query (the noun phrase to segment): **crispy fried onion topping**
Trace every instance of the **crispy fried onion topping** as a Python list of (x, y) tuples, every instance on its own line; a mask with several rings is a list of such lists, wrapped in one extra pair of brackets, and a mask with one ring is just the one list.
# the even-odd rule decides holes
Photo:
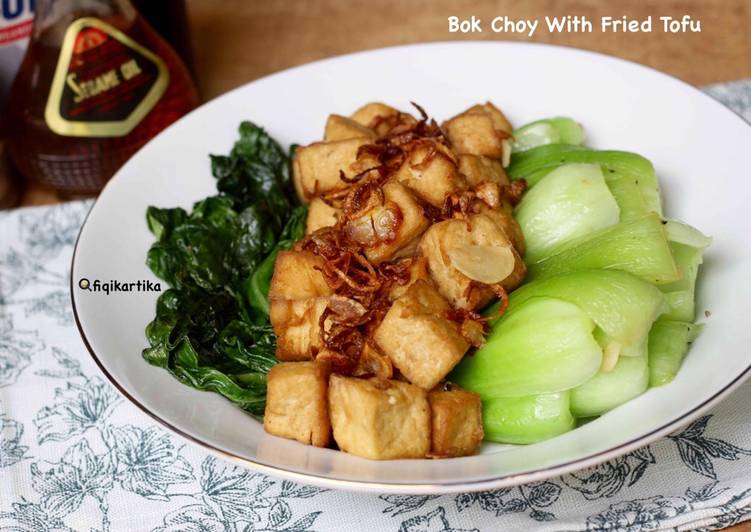
[(512, 206), (516, 206), (520, 202), (522, 197), (528, 186), (526, 179), (520, 179), (512, 182), (508, 185), (502, 186), (502, 194)]
[(324, 259), (321, 271), (327, 284), (334, 293), (318, 321), (324, 348), (315, 357), (331, 362), (333, 371), (347, 375), (367, 373), (369, 367), (379, 369), (375, 374), (379, 376), (391, 371), (376, 355), (371, 356), (374, 360), (360, 362), (364, 348), (392, 304), (388, 290), (395, 284), (405, 286), (410, 280), (410, 268), (415, 258), (405, 258), (376, 267), (367, 260), (360, 245), (351, 239), (340, 226), (321, 228), (297, 243), (298, 249), (309, 251)]
[[(411, 280), (411, 267), (415, 258), (406, 258), (374, 266), (366, 257), (364, 250), (381, 244), (393, 242), (403, 221), (403, 213), (397, 204), (386, 199), (382, 187), (407, 161), (415, 169), (425, 168), (437, 156), (447, 157), (456, 165), (449, 151), (441, 147), (450, 145), (442, 131), (418, 104), (413, 103), (420, 116), (419, 120), (406, 113), (376, 117), (369, 126), (381, 134), (375, 142), (359, 147), (354, 168), (360, 172), (350, 178), (340, 171), (340, 179), (349, 186), (319, 196), (329, 205), (342, 210), (335, 226), (319, 229), (296, 244), (296, 249), (312, 252), (323, 259), (321, 271), (327, 284), (334, 293), (319, 320), (323, 348), (315, 355), (316, 359), (329, 361), (334, 372), (347, 375), (391, 377), (392, 371), (390, 360), (371, 344), (373, 334), (392, 304), (389, 293), (394, 285), (406, 286)], [(492, 207), (505, 199), (518, 201), (526, 185), (516, 183), (504, 188), (486, 186), (477, 192), (469, 191), (447, 198), (442, 210), (421, 202), (427, 217), (434, 221), (471, 213), (477, 201), (483, 201)], [(461, 334), (473, 347), (483, 345), (488, 320), (475, 313), (458, 309), (447, 312), (447, 318), (458, 324)], [(508, 299), (503, 289), (499, 286), (492, 289), (501, 292), (504, 309)]]
[(444, 312), (444, 317), (459, 326), (459, 331), (463, 338), (471, 345), (478, 348), (485, 344), (485, 337), (489, 331), (486, 318), (473, 311), (457, 308), (453, 308)]
[(460, 332), (465, 339), (472, 345), (476, 347), (481, 347), (485, 341), (485, 337), (489, 331), (488, 322), (500, 318), (507, 310), (509, 303), (509, 298), (507, 292), (500, 283), (490, 284), (486, 284), (471, 280), (464, 293), (465, 298), (469, 298), (473, 290), (490, 288), (499, 299), (499, 306), (496, 312), (490, 316), (482, 316), (476, 312), (463, 309), (452, 309), (447, 311), (446, 318), (460, 325)]

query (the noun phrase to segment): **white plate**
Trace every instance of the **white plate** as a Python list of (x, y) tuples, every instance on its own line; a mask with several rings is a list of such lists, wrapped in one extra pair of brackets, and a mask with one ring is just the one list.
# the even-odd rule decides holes
[[(72, 265), (73, 303), (82, 336), (101, 368), (126, 397), (171, 430), (224, 457), (262, 472), (322, 486), (398, 493), (441, 493), (494, 488), (541, 479), (604, 461), (652, 441), (692, 419), (725, 396), (749, 374), (751, 335), (751, 183), (751, 128), (736, 115), (695, 88), (646, 67), (594, 53), (550, 46), (509, 43), (454, 43), (399, 47), (334, 58), (288, 70), (244, 86), (204, 105), (155, 138), (120, 170), (100, 195), (80, 233)], [(328, 113), (348, 114), (364, 102), (379, 100), (408, 110), (410, 99), (419, 102), (436, 119), (447, 118), (472, 104), (491, 99), (517, 124), (550, 115), (571, 115), (585, 125), (591, 146), (635, 151), (651, 159), (660, 175), (668, 214), (688, 221), (714, 237), (701, 277), (698, 308), (712, 313), (673, 384), (651, 391), (583, 427), (552, 440), (529, 446), (486, 446), (479, 456), (446, 460), (369, 461), (337, 451), (315, 448), (265, 434), (261, 424), (216, 394), (196, 391), (177, 382), (167, 372), (144, 363), (140, 353), (146, 345), (143, 329), (152, 318), (157, 293), (92, 293), (77, 288), (79, 278), (130, 281), (155, 278), (143, 263), (152, 239), (143, 218), (148, 205), (189, 207), (194, 201), (216, 192), (207, 154), (228, 152), (236, 138), (238, 122), (248, 118), (263, 126), (283, 144), (320, 140)]]

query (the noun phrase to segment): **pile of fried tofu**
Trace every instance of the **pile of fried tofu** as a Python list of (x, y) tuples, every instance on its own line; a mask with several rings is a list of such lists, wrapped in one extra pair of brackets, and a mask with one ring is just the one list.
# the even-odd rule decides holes
[[(378, 372), (349, 375), (336, 374), (316, 356), (324, 349), (320, 317), (337, 296), (325, 281), (322, 258), (300, 248), (278, 254), (269, 295), (271, 323), (277, 336), (277, 364), (269, 373), (264, 427), (268, 433), (317, 446), (331, 446), (332, 438), (341, 451), (372, 459), (387, 459), (464, 456), (478, 453), (483, 434), (480, 396), (444, 381), (471, 346), (460, 324), (446, 316), (453, 309), (476, 311), (496, 298), (495, 284), (508, 292), (520, 284), (525, 275), (523, 235), (512, 215), (513, 207), (501, 191), (509, 184), (503, 165), (509, 162), (511, 125), (496, 107), (488, 103), (474, 106), (442, 124), (445, 141), (425, 138), (383, 184), (381, 198), (355, 219), (346, 220), (344, 230), (355, 236), (364, 229), (376, 230), (396, 209), (401, 223), (390, 239), (363, 246), (363, 254), (375, 266), (412, 256), (409, 282), (392, 286), (388, 294), (391, 304), (361, 356), (378, 363)], [(361, 148), (388, 134), (394, 123), (417, 122), (417, 118), (380, 103), (369, 103), (349, 117), (330, 115), (323, 140), (298, 149), (293, 162), (295, 187), (301, 199), (309, 204), (306, 234), (340, 223), (341, 211), (322, 196), (352, 186), (348, 179), (362, 172), (372, 162), (363, 161)], [(426, 208), (443, 209), (449, 198), (471, 192), (472, 203), (462, 216), (431, 223)]]

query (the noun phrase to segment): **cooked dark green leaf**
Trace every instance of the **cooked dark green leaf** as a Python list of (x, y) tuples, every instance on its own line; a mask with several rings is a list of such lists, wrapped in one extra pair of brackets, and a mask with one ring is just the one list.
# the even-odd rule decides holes
[(187, 217), (186, 211), (181, 208), (170, 208), (164, 209), (151, 206), (147, 210), (147, 223), (150, 231), (153, 233), (157, 240), (161, 238), (163, 234), (168, 233), (177, 226), (183, 223)]
[(251, 307), (268, 317), (269, 312), (269, 304), (268, 299), (269, 289), (274, 268), (275, 261), (279, 251), (290, 249), (295, 242), (304, 236), (306, 207), (298, 206), (291, 214), (276, 246), (257, 268), (250, 277), (247, 292), (247, 298)]
[(268, 320), (268, 291), (276, 256), (281, 249), (289, 249), (304, 233), (305, 207), (298, 205), (290, 183), (289, 158), (279, 145), (261, 129), (248, 121), (240, 125), (240, 137), (228, 156), (210, 156), (219, 194), (195, 203), (191, 212), (178, 208), (170, 209), (151, 207), (147, 210), (147, 223), (156, 240), (147, 254), (147, 266), (171, 287), (158, 299), (155, 319), (145, 328), (150, 347), (144, 350), (143, 356), (149, 363), (166, 369), (182, 382), (198, 389), (217, 392), (254, 414), (262, 415), (265, 402), (266, 375), (275, 361), (276, 338)]

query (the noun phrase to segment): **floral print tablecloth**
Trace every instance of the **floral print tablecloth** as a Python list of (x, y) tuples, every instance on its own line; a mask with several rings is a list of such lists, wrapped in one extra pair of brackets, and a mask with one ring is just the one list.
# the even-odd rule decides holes
[[(437, 496), (370, 495), (322, 489), (269, 477), (230, 465), (168, 433), (128, 402), (102, 377), (86, 350), (75, 327), (68, 292), (68, 274), (73, 243), (91, 202), (74, 202), (51, 207), (23, 209), (0, 213), (0, 531), (190, 531), (194, 532), (383, 530), (451, 532), (489, 530), (600, 530), (717, 529), (751, 517), (751, 381), (710, 413), (665, 439), (604, 464), (566, 476), (522, 486), (477, 493)], [(739, 82), (708, 87), (707, 91), (751, 120), (751, 82)]]

